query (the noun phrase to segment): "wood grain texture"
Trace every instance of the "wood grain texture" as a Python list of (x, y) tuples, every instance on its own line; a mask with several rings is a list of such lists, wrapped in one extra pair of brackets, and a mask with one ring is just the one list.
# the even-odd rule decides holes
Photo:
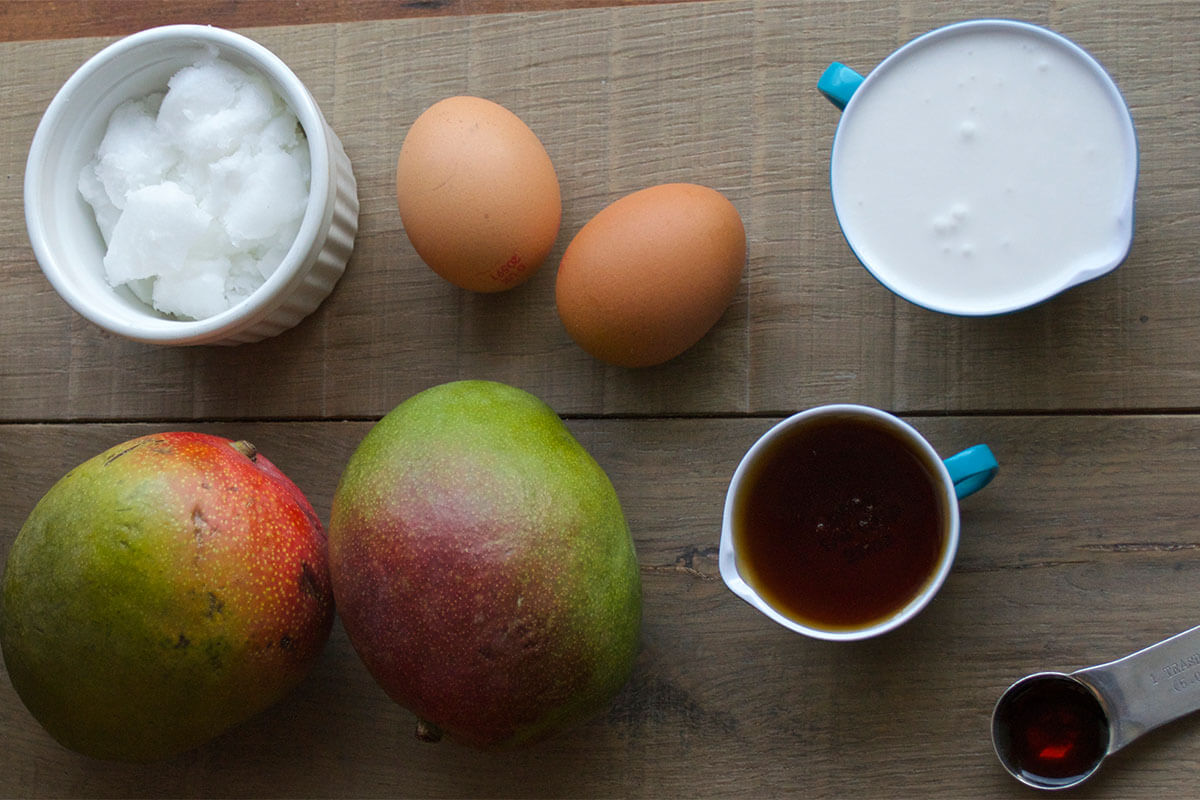
[(697, 2), (702, 0), (304, 0), (298, 3), (279, 0), (226, 0), (220, 3), (209, 0), (7, 0), (0, 8), (0, 42), (97, 36), (126, 35), (148, 27), (170, 24), (197, 23), (228, 27), (313, 24), (440, 16), (451, 16), (662, 3)]
[[(340, 470), (373, 421), (412, 393), (443, 380), (493, 377), (532, 391), (550, 403), (613, 478), (635, 535), (646, 598), (643, 650), (633, 679), (602, 717), (534, 749), (499, 755), (414, 741), (411, 718), (372, 683), (339, 627), (311, 677), (285, 702), (202, 749), (153, 768), (97, 763), (63, 750), (37, 726), (0, 672), (0, 797), (1013, 797), (1026, 794), (998, 768), (988, 742), (989, 711), (1005, 686), (1033, 670), (1070, 670), (1118, 657), (1197, 624), (1200, 415), (1200, 261), (1200, 3), (1148, 0), (1119, 4), (1057, 0), (963, 3), (946, 0), (708, 0), (684, 3), (559, 0), (53, 2), (0, 2), (0, 477), (0, 564), (34, 502), (71, 466), (115, 443), (150, 431), (191, 428), (254, 441), (307, 492), (325, 521)], [(71, 311), (39, 272), (24, 229), (21, 187), (29, 142), (47, 103), (75, 68), (118, 35), (177, 20), (236, 27), (276, 51), (310, 87), (354, 162), (362, 207), (360, 235), (346, 274), (328, 300), (299, 327), (266, 342), (235, 348), (162, 349), (109, 336)], [(819, 72), (834, 58), (864, 72), (912, 36), (967, 16), (1017, 16), (1061, 31), (1098, 57), (1122, 88), (1138, 129), (1141, 162), (1134, 250), (1117, 272), (1017, 315), (972, 321), (928, 313), (893, 298), (856, 263), (838, 232), (829, 199), (826, 168), (838, 113), (814, 91)], [(724, 489), (741, 454), (779, 415), (831, 400), (865, 402), (906, 413), (944, 455), (984, 440), (1003, 464), (995, 484), (963, 503), (964, 537), (955, 569), (939, 597), (914, 623), (875, 641), (843, 646), (806, 640), (771, 624), (727, 591), (717, 575), (716, 553)], [(710, 184), (731, 197), (747, 224), (750, 257), (743, 285), (718, 325), (691, 351), (661, 367), (631, 371), (600, 365), (569, 341), (553, 310), (554, 267), (571, 237), (601, 207), (637, 187), (679, 179)], [(516, 111), (544, 140), (562, 181), (565, 214), (558, 242), (542, 271), (521, 288), (495, 297), (463, 293), (437, 278), (412, 252), (395, 210), (394, 163), (406, 128), (427, 105), (457, 92), (489, 96)], [(1191, 717), (1147, 736), (1112, 759), (1077, 798), (1193, 797), (1200, 721)]]
[[(39, 115), (64, 79), (108, 39), (0, 44), (10, 112), (0, 122), (0, 202), (4, 225), (0, 250), (0, 315), (9, 322), (0, 345), (0, 418), (12, 420), (206, 418), (372, 418), (428, 384), (459, 377), (490, 377), (520, 384), (570, 414), (773, 414), (828, 400), (856, 400), (904, 411), (1193, 410), (1200, 387), (1195, 350), (1200, 284), (1192, 279), (1200, 246), (1200, 185), (1191, 164), (1200, 163), (1200, 109), (1195, 102), (1200, 72), (1200, 3), (1146, 2), (1117, 13), (1103, 3), (1006, 3), (1003, 13), (1054, 26), (1097, 55), (1123, 88), (1137, 124), (1141, 151), (1137, 233), (1131, 256), (1116, 272), (1025, 312), (999, 318), (964, 319), (932, 314), (892, 297), (858, 265), (839, 234), (828, 197), (827, 157), (838, 114), (812, 87), (832, 57), (866, 70), (907, 38), (963, 15), (956, 3), (760, 1), (604, 8), (253, 29), (308, 83), (355, 164), (362, 206), (361, 229), (347, 273), (326, 303), (297, 328), (267, 342), (234, 349), (164, 349), (122, 341), (81, 320), (49, 289), (32, 256), (21, 221), (22, 164)], [(597, 211), (623, 194), (649, 184), (679, 180), (709, 184), (725, 192), (742, 212), (749, 234), (749, 261), (743, 286), (717, 326), (690, 352), (658, 368), (625, 371), (595, 362), (571, 342), (554, 314), (553, 270), (572, 235)], [(559, 171), (564, 200), (564, 222), (554, 252), (532, 281), (500, 296), (472, 295), (443, 282), (422, 264), (405, 237), (394, 202), (394, 161), (407, 126), (432, 102), (455, 93), (485, 94), (515, 110), (543, 139)]]
[[(963, 502), (963, 537), (956, 568), (936, 601), (911, 624), (876, 640), (844, 646), (805, 639), (771, 623), (729, 592), (718, 578), (715, 555), (724, 487), (742, 452), (773, 420), (572, 420), (568, 425), (612, 477), (635, 537), (645, 593), (643, 648), (633, 678), (604, 715), (533, 749), (501, 754), (477, 753), (447, 742), (431, 747), (413, 739), (413, 717), (388, 699), (368, 676), (339, 627), (309, 680), (278, 706), (198, 751), (150, 768), (100, 763), (76, 756), (51, 741), (22, 706), (6, 677), (0, 677), (0, 724), (7, 734), (0, 755), (0, 796), (190, 797), (754, 797), (1016, 797), (1018, 789), (996, 764), (988, 739), (989, 712), (1004, 687), (1024, 674), (1042, 669), (1070, 670), (1115, 658), (1195, 624), (1195, 588), (1200, 578), (1197, 537), (1200, 420), (1170, 416), (1103, 418), (992, 416), (912, 418), (943, 454), (985, 439), (1004, 465), (993, 485)], [(8, 425), (0, 442), (0, 462), (16, 484), (0, 496), (0, 558), (35, 499), (76, 462), (122, 440), (163, 428), (147, 424)], [(253, 441), (307, 492), (326, 521), (338, 474), (369, 423), (312, 422), (202, 425), (209, 432)], [(1187, 719), (1149, 735), (1118, 755), (1078, 797), (1188, 797), (1199, 767), (1195, 745), (1200, 719)]]

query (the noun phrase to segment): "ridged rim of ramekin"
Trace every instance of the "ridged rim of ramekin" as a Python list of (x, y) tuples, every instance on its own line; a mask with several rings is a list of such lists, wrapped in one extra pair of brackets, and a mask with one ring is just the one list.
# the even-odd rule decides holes
[[(311, 297), (300, 309), (284, 309), (293, 295), (305, 285), (321, 256), (332, 225), (339, 224), (341, 234), (353, 238), (357, 228), (356, 188), (347, 155), (305, 85), (278, 56), (256, 41), (232, 31), (205, 25), (171, 25), (148, 29), (116, 41), (90, 58), (68, 79), (49, 104), (34, 134), (27, 162), (24, 187), (26, 219), (31, 243), (41, 268), (58, 293), (72, 308), (100, 327), (133, 340), (164, 345), (233, 344), (259, 340), (289, 328), (314, 310), (331, 290), (344, 269), (345, 259), (326, 261), (317, 285), (329, 284), (323, 295)], [(95, 304), (74, 278), (71, 264), (60, 264), (60, 255), (48, 238), (43, 212), (43, 182), (47, 177), (55, 135), (77, 94), (85, 92), (99, 70), (108, 69), (118, 59), (130, 59), (131, 72), (140, 62), (130, 56), (142, 48), (162, 48), (176, 45), (185, 48), (214, 46), (256, 66), (295, 113), (307, 137), (311, 163), (310, 196), (298, 234), (278, 268), (254, 293), (228, 310), (208, 318), (194, 321), (168, 319), (148, 309), (144, 316), (115, 314)], [(334, 220), (334, 205), (339, 194), (355, 196), (353, 220)], [(343, 159), (344, 175), (349, 177), (349, 187), (336, 163)]]

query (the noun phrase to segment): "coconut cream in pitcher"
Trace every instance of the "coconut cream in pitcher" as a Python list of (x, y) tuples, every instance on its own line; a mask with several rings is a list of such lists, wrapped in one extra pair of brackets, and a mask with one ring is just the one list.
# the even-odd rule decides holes
[(1110, 77), (1087, 53), (1059, 35), (1028, 24), (1001, 20), (980, 20), (948, 26), (914, 40), (885, 59), (865, 80), (841, 64), (832, 65), (818, 85), (844, 112), (832, 147), (830, 180), (834, 206), (845, 237), (859, 260), (887, 287), (918, 305), (958, 315), (998, 314), (1029, 306), (1116, 267), (1127, 255), (1132, 239), (1137, 163), (1136, 137), (1128, 110)]

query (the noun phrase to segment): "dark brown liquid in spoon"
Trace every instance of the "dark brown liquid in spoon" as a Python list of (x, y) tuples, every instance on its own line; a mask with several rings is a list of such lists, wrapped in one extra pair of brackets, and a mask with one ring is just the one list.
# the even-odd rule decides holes
[(1041, 676), (1005, 695), (996, 711), (994, 725), (997, 749), (1010, 768), (1035, 785), (1050, 787), (1071, 785), (1090, 774), (1104, 757), (1109, 745), (1109, 722), (1097, 698), (1085, 687), (1065, 676)]

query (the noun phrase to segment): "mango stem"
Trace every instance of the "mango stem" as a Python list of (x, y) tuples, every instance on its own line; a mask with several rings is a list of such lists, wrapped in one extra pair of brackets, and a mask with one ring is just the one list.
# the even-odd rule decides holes
[(441, 729), (436, 725), (424, 719), (418, 718), (416, 729), (416, 738), (421, 741), (425, 742), (434, 743), (438, 742), (442, 739), (443, 733)]
[(231, 443), (231, 447), (252, 461), (255, 460), (258, 452), (256, 447), (250, 442), (245, 440), (241, 440)]

